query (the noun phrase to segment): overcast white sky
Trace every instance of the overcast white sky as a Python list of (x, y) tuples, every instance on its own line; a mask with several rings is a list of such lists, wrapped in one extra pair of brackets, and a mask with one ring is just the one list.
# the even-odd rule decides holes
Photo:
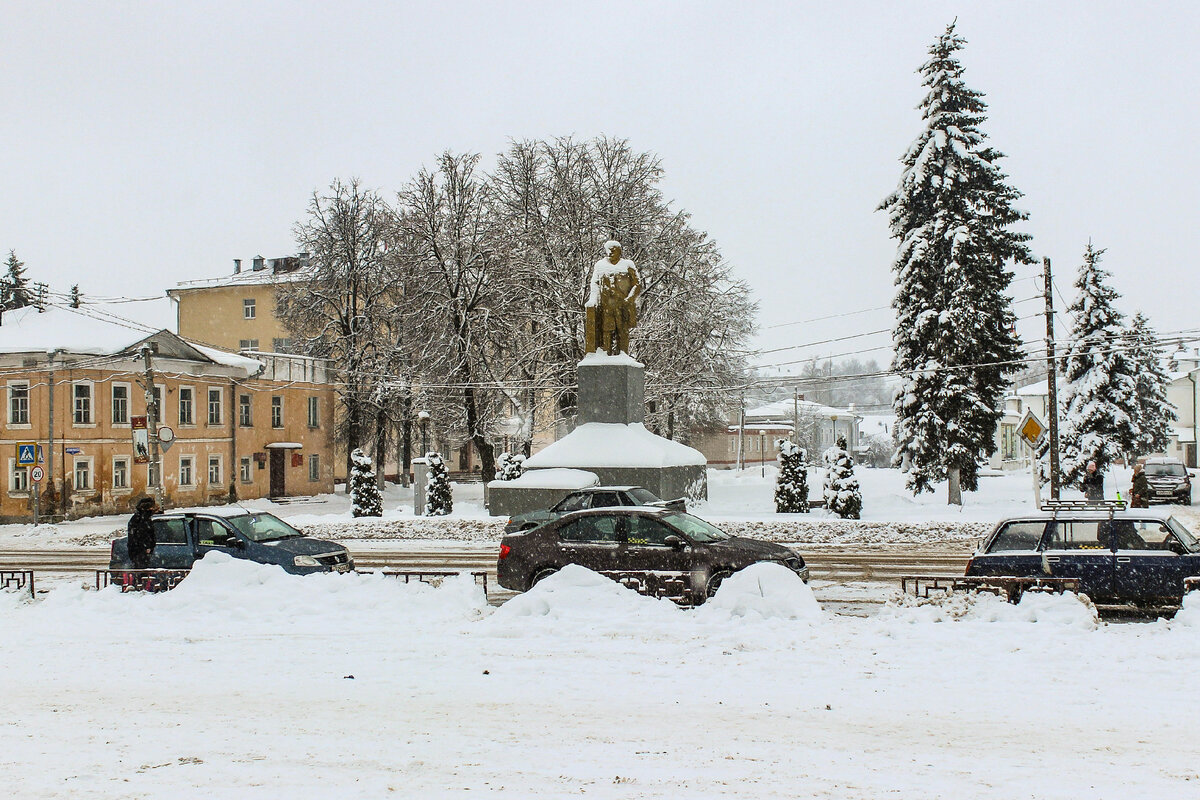
[[(1102, 247), (1127, 311), (1143, 309), (1162, 332), (1197, 327), (1200, 162), (1196, 102), (1200, 94), (1200, 5), (1193, 3), (1050, 2), (526, 3), (46, 3), (9, 1), (0, 28), (0, 250), (16, 249), (31, 276), (64, 291), (74, 282), (90, 295), (157, 295), (177, 281), (227, 274), (233, 258), (293, 254), (292, 228), (311, 192), (338, 177), (356, 176), (390, 194), (443, 149), (482, 152), (488, 162), (511, 138), (616, 135), (663, 157), (668, 195), (714, 237), (761, 302), (762, 348), (775, 348), (891, 327), (889, 310), (782, 328), (768, 326), (888, 305), (892, 296), (892, 242), (877, 204), (899, 180), (899, 157), (920, 129), (918, 68), (930, 43), (957, 15), (968, 84), (986, 94), (991, 113), (986, 128), (1024, 198), (1036, 255), (1052, 257), (1059, 286), (1067, 296), (1087, 238)], [(879, 335), (762, 356), (761, 364), (884, 346), (891, 338)], [(1013, 285), (1018, 302), (1038, 293), (1032, 279)], [(1020, 325), (1028, 339), (1044, 335), (1040, 318)], [(1041, 310), (1036, 302), (1022, 302), (1020, 317)]]

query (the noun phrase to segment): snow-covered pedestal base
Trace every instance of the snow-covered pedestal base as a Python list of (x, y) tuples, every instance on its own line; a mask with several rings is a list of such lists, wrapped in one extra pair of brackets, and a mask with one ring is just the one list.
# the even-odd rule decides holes
[[(707, 499), (706, 457), (696, 450), (652, 433), (644, 427), (644, 366), (626, 354), (612, 356), (602, 353), (591, 353), (579, 363), (579, 426), (569, 434), (525, 460), (526, 478), (539, 482), (538, 474), (551, 470), (581, 470), (596, 475), (602, 485), (623, 485), (642, 486), (664, 499)], [(500, 486), (494, 481), (489, 486), (489, 510), (492, 515), (517, 513), (547, 506), (518, 507), (523, 501), (514, 487)]]

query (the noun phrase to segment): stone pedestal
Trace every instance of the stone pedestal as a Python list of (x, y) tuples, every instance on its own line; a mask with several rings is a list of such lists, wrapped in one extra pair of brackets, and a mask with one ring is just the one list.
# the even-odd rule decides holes
[[(596, 475), (602, 485), (643, 486), (666, 501), (683, 497), (694, 500), (707, 499), (706, 459), (699, 451), (649, 432), (644, 425), (644, 366), (625, 354), (613, 356), (592, 352), (579, 363), (578, 425), (573, 432), (525, 460), (526, 476), (539, 471), (555, 469), (585, 470)], [(516, 482), (494, 481), (489, 485), (490, 511), (495, 516), (502, 508), (511, 513), (522, 502), (516, 487), (503, 485)]]

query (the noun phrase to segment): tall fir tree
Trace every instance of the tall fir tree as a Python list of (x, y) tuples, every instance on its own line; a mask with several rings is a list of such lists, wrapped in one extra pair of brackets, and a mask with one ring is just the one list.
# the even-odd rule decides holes
[(1134, 364), (1137, 385), (1138, 415), (1136, 422), (1138, 430), (1137, 447), (1129, 454), (1134, 457), (1164, 452), (1169, 445), (1172, 432), (1172, 423), (1178, 420), (1177, 409), (1169, 402), (1167, 390), (1170, 380), (1160, 342), (1144, 314), (1137, 312), (1132, 319), (1129, 331), (1129, 355)]
[(441, 516), (451, 514), (453, 505), (452, 495), (448, 473), (444, 460), (440, 454), (435, 451), (425, 454), (429, 469), (428, 474), (426, 516)]
[(1095, 249), (1089, 241), (1074, 285), (1079, 293), (1069, 308), (1073, 321), (1064, 372), (1065, 383), (1060, 400), (1063, 422), (1060, 434), (1060, 469), (1063, 484), (1079, 484), (1089, 461), (1095, 461), (1099, 472), (1106, 473), (1113, 462), (1139, 448), (1139, 433), (1136, 421), (1141, 412), (1138, 396), (1137, 365), (1129, 350), (1127, 334), (1123, 327), (1123, 316), (1114, 305), (1120, 295), (1106, 283), (1111, 274), (1099, 266), (1104, 249)]
[(893, 266), (897, 290), (893, 304), (897, 314), (894, 366), (904, 381), (895, 398), (897, 453), (894, 461), (911, 465), (906, 484), (915, 493), (932, 490), (932, 484), (948, 478), (948, 502), (961, 504), (961, 489), (976, 490), (980, 461), (992, 452), (1004, 394), (1021, 352), (1008, 288), (1014, 276), (1005, 265), (1033, 261), (1026, 243), (1030, 236), (1010, 229), (1028, 216), (1012, 205), (1021, 196), (997, 165), (1003, 154), (991, 147), (980, 126), (986, 120), (983, 94), (965, 86), (962, 66), (954, 55), (965, 44), (952, 23), (929, 49), (930, 59), (918, 70), (928, 91), (920, 106), (925, 127), (901, 159), (904, 169), (897, 189), (878, 206), (888, 212), (892, 236), (900, 242)]
[(778, 513), (809, 513), (806, 451), (790, 440), (781, 440), (778, 445), (779, 453), (778, 458), (779, 470), (775, 492), (775, 500)]
[(17, 258), (14, 251), (10, 250), (9, 256), (6, 262), (6, 271), (2, 279), (3, 283), (0, 289), (0, 305), (5, 309), (15, 309), (25, 307), (32, 304), (27, 278), (25, 274), (24, 263)]
[(352, 502), (352, 516), (357, 517), (369, 516), (378, 517), (382, 515), (382, 500), (376, 481), (373, 460), (359, 448), (355, 448), (350, 455), (351, 469), (349, 480), (349, 491)]

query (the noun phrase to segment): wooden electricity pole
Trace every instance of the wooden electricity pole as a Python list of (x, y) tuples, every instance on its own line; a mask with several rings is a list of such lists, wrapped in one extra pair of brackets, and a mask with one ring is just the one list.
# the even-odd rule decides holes
[[(1054, 326), (1053, 289), (1050, 258), (1043, 258), (1044, 272), (1044, 286), (1048, 379), (1047, 411), (1049, 430), (1049, 470), (1050, 496), (1052, 500), (1060, 500), (1058, 407), (1057, 394), (1057, 363), (1055, 349)], [(1036, 459), (1033, 468), (1037, 469)]]
[(146, 344), (141, 347), (145, 376), (145, 395), (147, 415), (147, 432), (150, 449), (150, 461), (148, 465), (148, 484), (158, 506), (162, 508), (164, 500), (162, 486), (163, 471), (159, 453), (159, 443), (157, 431), (158, 415), (150, 345)]

